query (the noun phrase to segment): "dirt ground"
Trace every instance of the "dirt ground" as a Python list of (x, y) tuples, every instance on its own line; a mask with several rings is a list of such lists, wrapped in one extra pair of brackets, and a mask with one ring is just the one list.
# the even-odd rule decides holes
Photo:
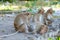
[[(5, 35), (11, 34), (16, 32), (13, 25), (14, 19), (14, 17), (6, 17), (2, 20), (0, 20), (0, 36)], [(35, 38), (35, 36), (30, 34), (18, 33), (16, 34), (11, 36), (0, 38), (0, 40), (34, 40)]]
[[(0, 22), (0, 36), (1, 36), (4, 35), (6, 35), (11, 34), (16, 32), (13, 25), (14, 19), (16, 17), (5, 17), (3, 20), (1, 17)], [(17, 33), (17, 34), (10, 36), (1, 38), (1, 37), (0, 38), (0, 40), (40, 40), (38, 37), (39, 35), (36, 36), (32, 34), (28, 34), (22, 33)], [(46, 38), (41, 40), (46, 40), (44, 39), (48, 40)], [(60, 20), (59, 19), (59, 21), (60, 21)], [(55, 23), (56, 23), (56, 22), (55, 21)]]

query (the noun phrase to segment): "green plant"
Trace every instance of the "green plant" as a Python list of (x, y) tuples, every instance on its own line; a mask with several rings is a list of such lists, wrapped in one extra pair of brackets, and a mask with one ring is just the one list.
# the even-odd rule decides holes
[(60, 37), (57, 37), (56, 40), (60, 40)]

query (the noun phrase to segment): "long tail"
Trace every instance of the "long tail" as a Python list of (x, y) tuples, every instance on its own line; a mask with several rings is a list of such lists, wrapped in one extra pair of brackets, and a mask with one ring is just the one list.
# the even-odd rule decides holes
[(11, 34), (5, 35), (0, 36), (0, 38), (6, 37), (14, 35), (18, 33), (18, 31), (16, 31), (16, 32)]

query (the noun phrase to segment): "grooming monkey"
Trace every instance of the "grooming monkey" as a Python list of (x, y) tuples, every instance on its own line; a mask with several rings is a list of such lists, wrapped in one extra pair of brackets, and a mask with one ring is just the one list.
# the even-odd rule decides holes
[(42, 8), (35, 14), (34, 15), (34, 21), (37, 22), (43, 23), (43, 19), (44, 9)]
[[(45, 33), (46, 30), (45, 29), (48, 28), (46, 25), (44, 25), (44, 9), (42, 8), (38, 11), (39, 12), (33, 15), (33, 21), (34, 21), (34, 25), (31, 27), (34, 28), (33, 33), (37, 33), (37, 31), (39, 31), (38, 33), (40, 34), (39, 32), (41, 31), (39, 31), (40, 30), (40, 27), (44, 27), (45, 28), (43, 33)], [(43, 26), (42, 25), (43, 25)], [(46, 28), (45, 28), (46, 27)]]
[(16, 31), (23, 32), (28, 32), (29, 23), (29, 19), (31, 16), (31, 14), (27, 12), (26, 13), (24, 12), (21, 14), (17, 15), (14, 21), (14, 26)]
[(51, 18), (53, 18), (53, 14), (52, 16), (53, 11), (51, 7), (50, 9), (48, 9), (46, 13), (44, 15), (44, 24), (47, 25), (51, 24), (52, 23)]

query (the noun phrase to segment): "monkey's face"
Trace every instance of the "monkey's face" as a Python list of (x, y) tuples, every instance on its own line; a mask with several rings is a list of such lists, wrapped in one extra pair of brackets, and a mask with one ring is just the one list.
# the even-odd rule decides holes
[(53, 12), (52, 8), (51, 7), (48, 11), (48, 13), (52, 14)]

